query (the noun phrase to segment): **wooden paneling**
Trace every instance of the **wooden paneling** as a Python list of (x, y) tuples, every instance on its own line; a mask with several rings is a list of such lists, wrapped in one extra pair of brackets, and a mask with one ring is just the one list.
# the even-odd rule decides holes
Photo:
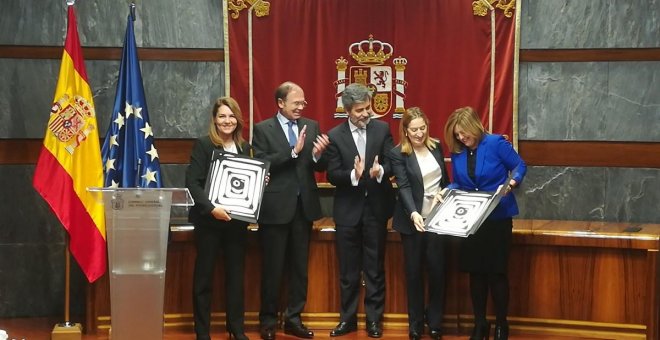
[[(138, 48), (138, 58), (142, 61), (187, 61), (210, 62), (220, 62), (224, 61), (224, 49), (194, 49), (172, 48)], [(63, 51), (63, 46), (22, 46), (0, 45), (0, 58), (29, 59), (61, 59)], [(118, 47), (83, 47), (84, 60), (120, 60), (121, 56), (122, 48)]]
[(32, 164), (35, 164), (38, 158), (43, 143), (43, 139), (0, 139), (0, 165)]
[[(35, 164), (37, 160), (43, 143), (43, 139), (0, 139), (0, 165), (31, 164)], [(190, 160), (190, 155), (195, 139), (158, 139), (154, 142), (159, 154), (161, 164), (188, 164)]]
[[(658, 335), (658, 256), (660, 225), (644, 224), (638, 233), (624, 232), (626, 224), (599, 222), (524, 220), (514, 220), (514, 237), (509, 266), (511, 290), (509, 319), (513, 333), (541, 334), (616, 339), (656, 339)], [(308, 300), (303, 318), (312, 329), (323, 330), (332, 328), (338, 320), (339, 300), (338, 273), (333, 232), (319, 230), (332, 224), (332, 219), (326, 218), (316, 223), (310, 254)], [(168, 250), (165, 302), (166, 326), (191, 329), (191, 296), (194, 261), (193, 230), (174, 231)], [(457, 263), (460, 238), (449, 238), (447, 245), (447, 282), (444, 327), (449, 334), (467, 334), (473, 326), (468, 275), (458, 271)], [(396, 232), (389, 232), (386, 249), (386, 284), (385, 329), (407, 329), (407, 304), (400, 238)], [(256, 329), (258, 322), (260, 275), (260, 253), (257, 234), (253, 231), (249, 233), (246, 267), (246, 322), (249, 329)], [(94, 284), (88, 295), (88, 331), (108, 331), (110, 311), (107, 274)], [(215, 275), (212, 324), (222, 327), (224, 323), (222, 268), (221, 263)], [(491, 320), (494, 314), (493, 305), (489, 302), (488, 315)], [(360, 321), (364, 321), (363, 307), (360, 306)]]
[[(660, 61), (660, 48), (621, 48), (619, 49), (526, 49), (520, 50), (520, 62), (580, 62), (603, 61)], [(224, 49), (160, 48), (138, 48), (139, 60), (199, 61), (218, 62), (224, 61)], [(36, 46), (0, 45), (0, 58), (33, 59), (60, 59), (63, 51), (63, 46)], [(121, 56), (121, 47), (83, 47), (84, 58), (90, 60), (119, 60)]]
[(519, 141), (519, 153), (528, 165), (543, 166), (616, 167), (627, 167), (660, 168), (660, 143), (642, 142), (620, 142), (598, 141)]
[[(528, 165), (535, 166), (621, 167), (660, 168), (660, 143), (626, 142), (537, 141), (519, 141), (519, 152)], [(21, 164), (35, 164), (42, 144), (42, 139), (0, 139), (0, 165)], [(157, 139), (155, 144), (159, 151), (161, 164), (188, 164), (194, 139)]]
[(623, 48), (619, 49), (526, 49), (520, 50), (520, 62), (581, 62), (604, 61), (660, 61), (660, 48), (640, 48), (636, 49), (628, 48)]

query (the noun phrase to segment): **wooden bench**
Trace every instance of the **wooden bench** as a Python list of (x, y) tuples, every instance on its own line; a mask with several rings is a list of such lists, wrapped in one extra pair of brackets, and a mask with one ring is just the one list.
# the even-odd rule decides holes
[[(547, 220), (514, 220), (514, 233), (509, 275), (511, 288), (509, 314), (512, 334), (539, 334), (624, 339), (658, 339), (658, 320), (660, 307), (658, 250), (660, 246), (660, 224), (638, 224), (639, 232), (626, 232), (631, 224), (621, 223)], [(335, 253), (334, 224), (330, 217), (315, 222), (310, 253), (308, 300), (304, 317), (306, 324), (314, 329), (329, 329), (337, 323), (339, 304), (338, 271)], [(194, 232), (190, 225), (174, 226), (168, 253), (165, 306), (165, 327), (182, 327), (192, 329), (192, 272), (194, 265)], [(447, 249), (447, 282), (444, 326), (448, 333), (466, 334), (471, 329), (472, 319), (468, 276), (457, 269), (459, 238), (450, 238)], [(407, 329), (407, 312), (402, 250), (398, 233), (391, 231), (388, 235), (386, 249), (386, 298), (384, 328)], [(246, 266), (246, 322), (249, 327), (257, 327), (259, 306), (260, 254), (257, 234), (249, 233)], [(93, 284), (88, 294), (88, 315), (86, 329), (92, 331), (106, 331), (109, 326), (109, 296), (107, 276)], [(224, 326), (222, 265), (218, 267), (215, 280), (213, 324)], [(489, 304), (489, 317), (493, 315), (492, 304)]]

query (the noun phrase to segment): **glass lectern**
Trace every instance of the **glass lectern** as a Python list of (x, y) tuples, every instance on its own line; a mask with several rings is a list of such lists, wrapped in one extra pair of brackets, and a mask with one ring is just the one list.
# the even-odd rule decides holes
[(111, 310), (111, 339), (120, 340), (139, 339), (143, 340), (163, 338), (163, 308), (168, 235), (171, 206), (193, 206), (194, 202), (187, 188), (88, 188), (89, 191), (98, 193), (103, 200), (105, 213), (108, 255)]

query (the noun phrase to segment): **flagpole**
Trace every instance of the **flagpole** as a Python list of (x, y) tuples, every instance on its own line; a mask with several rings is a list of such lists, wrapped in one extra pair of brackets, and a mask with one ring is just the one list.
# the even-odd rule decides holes
[[(64, 305), (64, 322), (55, 325), (51, 334), (51, 340), (78, 340), (82, 339), (82, 324), (70, 322), (70, 256), (69, 243), (70, 235), (65, 232), (65, 242), (64, 246), (65, 250), (65, 260)], [(67, 7), (75, 5), (75, 0), (66, 0)]]
[(65, 286), (64, 317), (64, 321), (63, 326), (71, 326), (70, 319), (70, 261), (69, 242), (69, 238), (67, 234), (65, 245)]
[(131, 19), (134, 23), (136, 20), (136, 16), (135, 12), (136, 6), (134, 1), (130, 1), (132, 2), (129, 4), (130, 16), (131, 14)]
[(67, 232), (65, 239), (65, 264), (64, 307), (64, 322), (55, 325), (51, 334), (51, 340), (78, 340), (82, 338), (82, 324), (70, 322), (70, 275), (71, 269), (69, 243), (69, 236)]

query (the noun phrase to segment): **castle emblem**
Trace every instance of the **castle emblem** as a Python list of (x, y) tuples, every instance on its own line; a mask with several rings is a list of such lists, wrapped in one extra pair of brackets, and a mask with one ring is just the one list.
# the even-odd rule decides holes
[(92, 105), (79, 95), (74, 96), (72, 100), (66, 93), (57, 101), (53, 105), (51, 109), (51, 117), (48, 128), (60, 142), (67, 143), (65, 148), (70, 154), (74, 153), (76, 148), (80, 145), (95, 128), (95, 111)]
[(392, 60), (392, 66), (386, 64), (394, 52), (391, 44), (374, 39), (372, 34), (368, 39), (353, 43), (348, 47), (348, 52), (357, 65), (352, 65), (342, 56), (336, 60), (337, 78), (335, 82), (337, 103), (334, 118), (346, 118), (347, 114), (341, 101), (341, 96), (346, 86), (352, 83), (362, 83), (372, 91), (372, 109), (376, 118), (384, 116), (391, 112), (394, 105), (393, 118), (401, 118), (405, 110), (405, 89), (407, 85), (404, 74), (407, 63), (407, 59), (400, 56)]

